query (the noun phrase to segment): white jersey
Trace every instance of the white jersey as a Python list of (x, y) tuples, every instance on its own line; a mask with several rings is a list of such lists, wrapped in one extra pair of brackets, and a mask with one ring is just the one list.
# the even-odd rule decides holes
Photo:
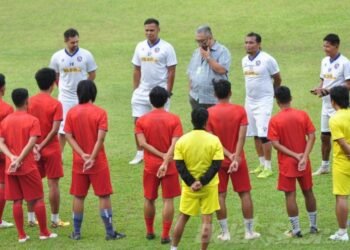
[(78, 50), (74, 54), (70, 54), (64, 49), (60, 50), (53, 55), (50, 63), (49, 67), (55, 70), (59, 75), (59, 94), (58, 99), (61, 101), (68, 101), (77, 100), (77, 94), (76, 92), (78, 83), (82, 80), (86, 80), (88, 76), (88, 73), (96, 70), (97, 66), (93, 57), (90, 52), (82, 48), (78, 48)]
[(264, 51), (259, 51), (257, 55), (253, 58), (251, 58), (247, 55), (242, 59), (242, 63), (243, 73), (245, 78), (246, 94), (247, 100), (254, 101), (258, 101), (266, 99), (270, 99), (274, 97), (274, 92), (272, 76), (279, 73), (279, 67), (275, 59)]
[(161, 39), (160, 38), (158, 42), (151, 46), (149, 44), (147, 40), (141, 42), (137, 45), (132, 59), (132, 63), (136, 66), (141, 66), (141, 76), (140, 83), (139, 87), (147, 89), (151, 89), (156, 86), (166, 87), (168, 75), (168, 71), (167, 67), (173, 66), (177, 64), (177, 61), (175, 51), (171, 44)]

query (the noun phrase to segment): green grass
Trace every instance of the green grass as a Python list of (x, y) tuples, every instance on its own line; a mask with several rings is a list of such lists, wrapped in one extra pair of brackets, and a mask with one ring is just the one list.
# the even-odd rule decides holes
[[(60, 238), (39, 243), (37, 229), (26, 229), (32, 239), (24, 245), (17, 244), (16, 229), (0, 230), (0, 249), (27, 248), (38, 249), (168, 249), (170, 246), (160, 246), (159, 239), (161, 224), (161, 201), (157, 202), (156, 230), (158, 236), (155, 241), (147, 241), (144, 237), (142, 177), (142, 167), (132, 167), (127, 164), (134, 154), (133, 130), (130, 105), (132, 89), (132, 70), (131, 59), (136, 43), (144, 39), (143, 22), (147, 17), (157, 17), (161, 23), (161, 37), (175, 46), (178, 59), (176, 79), (171, 111), (181, 116), (185, 131), (190, 131), (186, 68), (195, 46), (194, 33), (196, 26), (205, 23), (211, 25), (215, 38), (229, 48), (233, 56), (230, 78), (233, 85), (233, 102), (243, 104), (245, 93), (240, 59), (245, 55), (243, 44), (245, 34), (253, 30), (262, 34), (263, 48), (275, 57), (279, 63), (284, 84), (292, 88), (295, 107), (307, 110), (319, 132), (320, 100), (310, 95), (308, 90), (319, 83), (320, 61), (323, 57), (322, 40), (327, 33), (334, 32), (339, 34), (342, 40), (341, 52), (350, 57), (350, 37), (348, 11), (350, 3), (346, 1), (285, 1), (281, 0), (261, 1), (241, 1), (233, 0), (211, 1), (140, 1), (102, 0), (92, 1), (84, 0), (66, 1), (62, 0), (12, 1), (0, 0), (1, 11), (0, 20), (0, 71), (7, 76), (7, 101), (12, 88), (27, 87), (33, 95), (36, 91), (34, 74), (39, 67), (47, 66), (53, 53), (63, 47), (63, 31), (70, 27), (76, 27), (80, 33), (80, 46), (89, 50), (94, 54), (98, 67), (96, 83), (99, 91), (96, 103), (108, 111), (110, 130), (105, 144), (109, 159), (115, 193), (112, 198), (117, 229), (127, 234), (127, 238), (116, 242), (105, 242), (103, 226), (99, 217), (97, 199), (92, 193), (86, 198), (85, 214), (82, 231), (84, 239), (75, 243), (67, 238), (72, 228), (57, 229)], [(314, 178), (314, 189), (318, 204), (319, 227), (323, 231), (317, 236), (306, 235), (301, 239), (285, 239), (281, 233), (290, 227), (284, 205), (284, 195), (276, 190), (276, 173), (273, 179), (259, 180), (252, 176), (252, 194), (255, 208), (256, 230), (262, 233), (261, 239), (249, 243), (243, 240), (243, 225), (238, 196), (231, 191), (228, 196), (229, 222), (233, 239), (227, 243), (217, 242), (216, 237), (219, 227), (214, 221), (214, 233), (210, 249), (331, 249), (349, 249), (348, 244), (329, 242), (327, 238), (337, 227), (334, 209), (334, 198), (331, 191), (331, 175)], [(69, 193), (71, 161), (71, 151), (67, 146), (64, 159), (65, 175), (61, 182), (61, 218), (71, 220), (71, 197)], [(191, 218), (180, 244), (180, 249), (199, 249), (200, 218)], [(245, 148), (249, 166), (253, 168), (257, 163), (252, 142), (248, 139)], [(300, 191), (298, 197), (302, 229), (307, 232), (308, 221)], [(317, 140), (311, 159), (315, 170), (320, 162), (320, 140)], [(4, 218), (12, 221), (11, 205), (7, 204)], [(276, 170), (275, 151), (273, 165)], [(176, 209), (180, 200), (176, 199)]]

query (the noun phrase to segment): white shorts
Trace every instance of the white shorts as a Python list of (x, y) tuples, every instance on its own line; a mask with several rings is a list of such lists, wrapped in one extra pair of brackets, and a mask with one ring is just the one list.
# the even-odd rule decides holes
[[(151, 89), (139, 88), (138, 88), (134, 90), (131, 100), (132, 112), (132, 117), (138, 118), (151, 111), (152, 107), (151, 103), (150, 102), (149, 96)], [(170, 104), (170, 100), (169, 98), (167, 102), (165, 105), (165, 109), (169, 112)]]
[(69, 100), (70, 101), (64, 100), (60, 100), (61, 104), (62, 104), (63, 114), (63, 119), (60, 125), (60, 127), (58, 133), (61, 134), (65, 134), (64, 129), (64, 128), (66, 117), (67, 114), (70, 109), (78, 104), (78, 101), (73, 100), (75, 101)]
[(267, 137), (269, 121), (270, 121), (272, 111), (273, 107), (273, 97), (272, 99), (268, 99), (263, 101), (255, 102), (250, 101), (246, 100), (245, 104), (245, 108), (247, 113), (248, 121), (247, 136)]
[(334, 115), (336, 111), (332, 108), (331, 103), (330, 105), (327, 101), (323, 101), (322, 105), (321, 118), (321, 132), (330, 132), (329, 123), (329, 121), (330, 117)]

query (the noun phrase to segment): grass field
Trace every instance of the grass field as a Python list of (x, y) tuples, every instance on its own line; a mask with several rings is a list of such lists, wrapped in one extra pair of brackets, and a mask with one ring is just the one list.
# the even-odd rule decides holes
[[(283, 83), (291, 88), (295, 107), (307, 110), (319, 131), (321, 100), (309, 94), (309, 89), (318, 84), (319, 78), (320, 61), (323, 57), (322, 39), (329, 32), (339, 33), (341, 39), (341, 52), (350, 57), (350, 34), (348, 13), (350, 1), (285, 1), (281, 0), (253, 1), (224, 0), (220, 1), (164, 1), (80, 0), (68, 1), (60, 0), (12, 1), (0, 0), (1, 11), (0, 20), (0, 71), (7, 76), (7, 102), (12, 88), (27, 87), (32, 95), (37, 92), (33, 74), (41, 67), (47, 66), (53, 53), (64, 46), (63, 31), (70, 27), (76, 27), (80, 33), (80, 46), (90, 50), (94, 55), (99, 68), (97, 72), (98, 97), (96, 103), (108, 111), (110, 129), (105, 143), (110, 165), (115, 193), (112, 197), (115, 222), (118, 230), (127, 233), (127, 239), (108, 243), (104, 239), (104, 229), (99, 215), (97, 199), (91, 192), (86, 201), (85, 214), (82, 230), (83, 238), (77, 243), (67, 239), (72, 227), (55, 230), (59, 235), (59, 239), (39, 242), (37, 229), (26, 228), (32, 239), (23, 245), (17, 244), (16, 229), (0, 230), (0, 249), (26, 248), (31, 249), (166, 249), (170, 247), (160, 245), (161, 217), (161, 200), (157, 204), (156, 231), (158, 236), (155, 241), (146, 241), (143, 217), (143, 197), (141, 180), (142, 166), (129, 166), (128, 162), (134, 155), (133, 130), (130, 105), (132, 89), (132, 66), (130, 62), (136, 43), (144, 39), (143, 22), (147, 17), (157, 17), (161, 23), (161, 37), (174, 45), (178, 59), (177, 73), (171, 110), (181, 117), (185, 131), (191, 130), (189, 115), (190, 109), (187, 98), (187, 80), (185, 72), (195, 46), (194, 31), (198, 25), (206, 23), (212, 27), (215, 38), (229, 48), (233, 57), (230, 78), (233, 85), (233, 101), (242, 104), (245, 96), (241, 60), (244, 55), (243, 43), (245, 34), (251, 31), (259, 32), (263, 38), (263, 49), (275, 57), (280, 66)], [(243, 240), (243, 224), (239, 200), (236, 194), (230, 192), (228, 199), (229, 218), (232, 240), (226, 243), (219, 242), (215, 239), (219, 229), (218, 223), (214, 221), (214, 232), (210, 249), (349, 249), (350, 245), (330, 242), (327, 237), (337, 229), (334, 207), (335, 202), (331, 192), (331, 175), (314, 178), (314, 189), (318, 205), (319, 228), (323, 231), (317, 236), (307, 235), (308, 220), (301, 195), (298, 193), (301, 222), (305, 237), (301, 239), (286, 239), (282, 233), (290, 227), (284, 205), (284, 195), (276, 190), (276, 171), (274, 177), (267, 180), (259, 180), (252, 175), (252, 195), (255, 208), (256, 230), (262, 234), (261, 239), (249, 242)], [(61, 182), (61, 219), (71, 220), (71, 197), (69, 193), (71, 161), (71, 151), (67, 146), (64, 159), (65, 175)], [(200, 218), (191, 218), (180, 244), (180, 249), (199, 249)], [(249, 166), (253, 168), (257, 163), (251, 139), (247, 141), (245, 148)], [(311, 155), (314, 170), (320, 162), (320, 140), (318, 139)], [(4, 220), (12, 221), (11, 203), (7, 203)], [(275, 151), (272, 167), (276, 170)], [(176, 209), (180, 200), (176, 199)]]

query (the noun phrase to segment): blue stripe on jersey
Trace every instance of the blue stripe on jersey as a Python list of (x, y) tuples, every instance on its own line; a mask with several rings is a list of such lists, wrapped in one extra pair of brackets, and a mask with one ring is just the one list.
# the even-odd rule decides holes
[(68, 56), (73, 57), (76, 53), (77, 55), (78, 50), (79, 52), (79, 47), (73, 54), (70, 54), (65, 48), (65, 52)]
[(248, 56), (248, 58), (251, 62), (252, 61), (260, 54), (260, 49), (256, 54), (256, 55), (252, 57), (250, 56)]
[(332, 63), (337, 60), (340, 56), (342, 54), (338, 53), (334, 59), (330, 58), (330, 63)]
[(147, 41), (148, 46), (151, 48), (155, 46), (160, 42), (160, 38), (158, 38), (158, 40), (152, 45), (150, 44), (148, 40)]

